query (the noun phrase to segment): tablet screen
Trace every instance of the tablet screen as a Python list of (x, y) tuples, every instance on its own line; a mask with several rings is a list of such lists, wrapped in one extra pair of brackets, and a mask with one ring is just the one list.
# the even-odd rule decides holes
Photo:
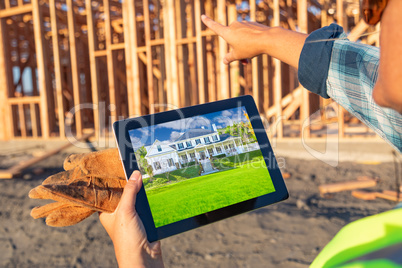
[(143, 182), (155, 226), (159, 227), (232, 205), (241, 202), (274, 192), (276, 192), (259, 146), (245, 106), (220, 111), (134, 129), (128, 131), (140, 171), (143, 177)]

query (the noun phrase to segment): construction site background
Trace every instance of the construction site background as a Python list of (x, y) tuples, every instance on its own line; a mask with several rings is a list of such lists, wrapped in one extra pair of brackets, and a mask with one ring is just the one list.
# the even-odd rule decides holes
[(0, 140), (21, 139), (57, 139), (66, 140), (67, 136), (79, 137), (92, 132), (96, 133), (92, 139), (107, 139), (111, 133), (111, 123), (118, 119), (147, 114), (248, 94), (254, 97), (270, 138), (285, 139), (298, 137), (324, 139), (329, 137), (342, 139), (365, 138), (369, 141), (378, 139), (372, 131), (336, 104), (310, 93), (299, 84), (296, 70), (281, 62), (266, 55), (254, 58), (247, 66), (237, 63), (223, 65), (222, 59), (229, 48), (226, 43), (203, 25), (200, 19), (201, 14), (206, 14), (226, 26), (236, 20), (249, 20), (272, 26), (276, 26), (307, 33), (334, 22), (343, 26), (350, 39), (378, 46), (378, 27), (369, 27), (361, 19), (359, 0), (302, 0), (198, 1), (184, 0), (166, 1), (138, 0), (132, 1), (110, 0), (0, 0), (0, 126)]

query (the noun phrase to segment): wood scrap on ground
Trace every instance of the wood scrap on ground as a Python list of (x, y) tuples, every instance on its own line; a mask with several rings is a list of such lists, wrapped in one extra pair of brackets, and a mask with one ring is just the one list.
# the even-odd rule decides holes
[(357, 180), (330, 184), (321, 185), (319, 186), (320, 196), (324, 196), (328, 194), (344, 191), (359, 189), (373, 187), (377, 185), (377, 180), (375, 179), (370, 178), (366, 177), (359, 177)]
[(397, 191), (389, 190), (384, 190), (381, 192), (371, 191), (359, 190), (355, 190), (350, 194), (355, 197), (359, 199), (366, 200), (375, 200), (376, 198), (380, 198), (388, 200), (397, 202), (401, 202), (402, 200), (402, 193), (399, 193), (399, 197)]
[(402, 193), (399, 193), (399, 197), (397, 191), (385, 190), (381, 192), (377, 192), (376, 195), (378, 198), (382, 198), (388, 200), (397, 202), (401, 202), (402, 200)]
[(22, 171), (27, 168), (49, 157), (54, 155), (63, 150), (77, 143), (78, 142), (89, 139), (90, 137), (94, 135), (94, 131), (90, 133), (86, 134), (76, 140), (76, 142), (68, 142), (65, 144), (55, 149), (49, 151), (40, 156), (34, 157), (26, 161), (22, 162), (19, 163), (5, 170), (0, 170), (0, 179), (11, 179), (21, 174)]
[(352, 196), (353, 196), (359, 199), (366, 200), (375, 200), (377, 196), (376, 193), (376, 192), (367, 191), (363, 190), (355, 190), (351, 192)]

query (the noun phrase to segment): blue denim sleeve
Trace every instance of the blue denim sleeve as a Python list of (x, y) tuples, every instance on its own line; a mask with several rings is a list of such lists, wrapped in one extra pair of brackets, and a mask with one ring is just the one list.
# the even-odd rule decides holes
[(343, 32), (343, 28), (336, 24), (331, 24), (330, 26), (324, 27), (313, 32), (306, 39), (300, 56), (298, 68), (298, 78), (301, 85), (310, 91), (319, 95), (324, 98), (330, 98), (327, 93), (326, 85), (333, 44), (336, 38), (338, 38)]

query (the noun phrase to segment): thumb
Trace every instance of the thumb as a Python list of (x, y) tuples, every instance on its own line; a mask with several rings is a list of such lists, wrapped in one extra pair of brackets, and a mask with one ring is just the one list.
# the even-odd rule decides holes
[(237, 59), (234, 58), (233, 51), (233, 50), (229, 52), (225, 55), (225, 56), (223, 60), (223, 63), (227, 65), (233, 61)]
[(133, 172), (124, 188), (122, 196), (120, 201), (119, 204), (120, 209), (131, 211), (135, 208), (136, 198), (136, 196), (141, 188), (142, 184), (142, 177), (140, 172), (136, 170), (136, 171)]

